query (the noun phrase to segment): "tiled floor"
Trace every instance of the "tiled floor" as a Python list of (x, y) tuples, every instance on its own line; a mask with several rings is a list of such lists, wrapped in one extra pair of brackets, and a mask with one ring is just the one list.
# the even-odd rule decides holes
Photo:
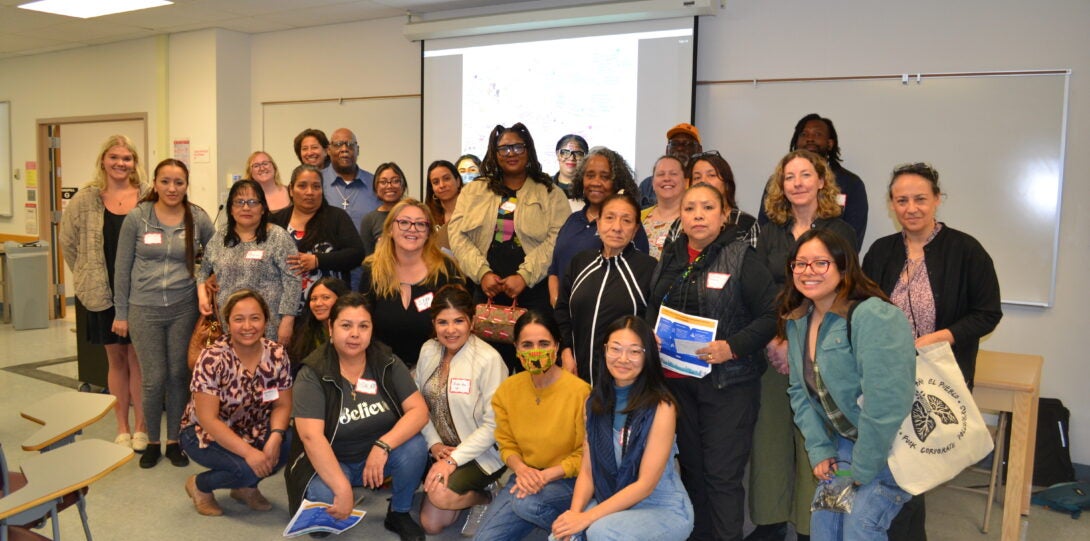
[[(218, 498), (226, 513), (224, 517), (212, 518), (196, 515), (182, 487), (186, 477), (200, 471), (200, 466), (193, 464), (186, 468), (175, 468), (165, 461), (153, 469), (141, 471), (135, 459), (92, 486), (87, 500), (92, 532), (98, 540), (279, 539), (288, 520), (283, 479), (279, 474), (262, 483), (261, 489), (274, 505), (274, 510), (264, 513), (252, 512), (222, 494)], [(52, 321), (49, 329), (15, 332), (10, 325), (0, 325), (0, 438), (11, 467), (15, 469), (28, 454), (18, 444), (38, 426), (18, 416), (20, 406), (65, 389), (61, 384), (76, 386), (75, 337), (71, 320)], [(1001, 504), (995, 506), (989, 535), (980, 534), (978, 527), (983, 513), (983, 497), (943, 488), (928, 495), (928, 534), (931, 541), (1000, 539)], [(1025, 539), (1055, 541), (1090, 538), (1090, 520), (1072, 520), (1067, 516), (1034, 507)], [(345, 536), (355, 539), (397, 539), (381, 525), (389, 491), (368, 492), (362, 507), (368, 510), (368, 517)], [(78, 513), (73, 510), (64, 512), (60, 518), (62, 539), (83, 539)], [(84, 437), (112, 440), (114, 433), (113, 416), (109, 415), (85, 431)], [(461, 539), (453, 527), (436, 539)], [(21, 374), (6, 369), (22, 366)], [(26, 365), (57, 360), (30, 368)]]

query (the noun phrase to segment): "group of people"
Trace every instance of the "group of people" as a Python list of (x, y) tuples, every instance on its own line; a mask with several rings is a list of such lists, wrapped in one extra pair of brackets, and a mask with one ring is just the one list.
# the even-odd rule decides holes
[[(533, 138), (524, 124), (494, 127), (483, 159), (436, 160), (427, 168), (425, 202), (406, 198), (407, 180), (397, 163), (382, 163), (372, 175), (358, 166), (359, 147), (351, 130), (304, 130), (293, 142), (299, 162), (285, 188), (273, 158), (260, 150), (249, 157), (246, 177), (230, 187), (226, 225), (216, 230), (206, 212), (187, 200), (188, 169), (176, 159), (158, 163), (148, 190), (133, 142), (116, 135), (103, 144), (94, 180), (78, 192), (64, 214), (61, 235), (90, 342), (107, 345), (110, 391), (117, 396), (118, 442), (143, 453), (139, 465), (153, 468), (163, 454), (177, 467), (194, 460), (210, 470), (190, 477), (184, 486), (200, 515), (222, 515), (213, 491), (224, 489), (253, 510), (272, 509), (257, 483), (284, 467), (291, 513), (305, 500), (327, 502), (330, 515), (344, 519), (353, 507), (352, 487), (391, 484), (393, 495), (383, 524), (406, 540), (442, 532), (469, 509), (461, 532), (482, 539), (519, 539), (540, 528), (558, 539), (742, 539), (749, 467), (750, 541), (783, 539), (790, 522), (801, 539), (924, 539), (924, 504), (898, 488), (884, 460), (914, 396), (915, 346), (948, 341), (970, 386), (978, 343), (1001, 319), (998, 282), (989, 256), (977, 241), (937, 220), (942, 194), (937, 171), (922, 162), (895, 168), (887, 194), (902, 231), (875, 241), (859, 264), (868, 208), (864, 184), (840, 164), (840, 148), (832, 121), (810, 114), (797, 123), (788, 152), (774, 167), (757, 218), (737, 207), (734, 176), (723, 154), (703, 149), (698, 128), (682, 123), (668, 130), (666, 151), (641, 183), (622, 155), (570, 133), (555, 144), (560, 169), (552, 178), (542, 170)], [(663, 310), (714, 321), (714, 336), (690, 347), (697, 374), (661, 351), (654, 327)], [(857, 490), (852, 513), (809, 512), (816, 485), (849, 469)], [(485, 303), (526, 309), (507, 336), (475, 334), (477, 307)], [(201, 314), (220, 318), (226, 333), (188, 367), (186, 347)], [(409, 514), (421, 485), (424, 493), (418, 522)], [(160, 424), (168, 418), (164, 452)]]

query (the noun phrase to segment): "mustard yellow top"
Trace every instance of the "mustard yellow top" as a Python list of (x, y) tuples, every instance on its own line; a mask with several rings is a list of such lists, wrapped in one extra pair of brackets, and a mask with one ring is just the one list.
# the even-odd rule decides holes
[(534, 387), (529, 372), (521, 372), (506, 379), (495, 392), (492, 401), (496, 424), (495, 437), (500, 449), (500, 457), (506, 464), (508, 457), (518, 454), (528, 466), (541, 469), (562, 465), (566, 479), (577, 476), (581, 463), (585, 433), (584, 407), (591, 389), (587, 383), (566, 371), (561, 371), (561, 378), (544, 389), (539, 390)]

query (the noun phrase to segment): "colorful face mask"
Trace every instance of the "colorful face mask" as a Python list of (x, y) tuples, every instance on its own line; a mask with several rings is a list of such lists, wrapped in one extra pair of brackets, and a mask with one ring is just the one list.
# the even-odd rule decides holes
[(516, 354), (524, 369), (528, 372), (534, 375), (542, 374), (554, 365), (556, 358), (556, 353), (555, 349), (549, 348), (538, 348), (540, 349), (518, 350)]
[(479, 177), (479, 173), (468, 172), (460, 174), (463, 184), (467, 184), (473, 181)]

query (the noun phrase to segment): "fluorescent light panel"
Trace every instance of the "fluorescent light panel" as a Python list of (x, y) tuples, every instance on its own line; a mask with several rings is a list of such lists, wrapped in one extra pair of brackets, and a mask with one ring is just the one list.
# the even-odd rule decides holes
[(169, 5), (174, 2), (162, 0), (40, 0), (17, 6), (20, 8), (54, 14), (87, 19), (107, 15)]

